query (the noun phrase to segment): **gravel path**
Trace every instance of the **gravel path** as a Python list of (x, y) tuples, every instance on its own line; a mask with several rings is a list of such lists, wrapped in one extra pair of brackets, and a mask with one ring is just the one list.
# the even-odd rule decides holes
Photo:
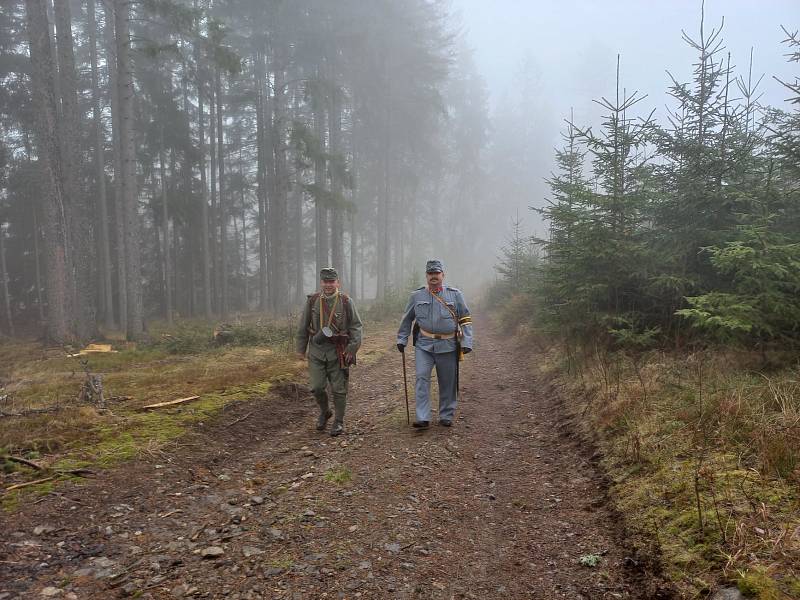
[(400, 356), (389, 351), (372, 366), (354, 368), (346, 435), (336, 439), (313, 430), (316, 408), (304, 387), (288, 385), (266, 398), (229, 407), (214, 423), (206, 423), (174, 444), (78, 486), (73, 483), (11, 515), (0, 515), (0, 598), (237, 598), (656, 598), (658, 585), (629, 555), (613, 512), (607, 508), (602, 480), (557, 403), (530, 375), (525, 352), (512, 347), (484, 321), (477, 322), (478, 348), (462, 366), (462, 398), (454, 427), (417, 432), (407, 427)]

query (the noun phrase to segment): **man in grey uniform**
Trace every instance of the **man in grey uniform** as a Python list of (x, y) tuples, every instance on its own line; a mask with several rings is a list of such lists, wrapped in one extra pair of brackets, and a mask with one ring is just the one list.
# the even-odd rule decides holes
[(452, 425), (457, 402), (458, 384), (458, 362), (464, 354), (471, 352), (473, 344), (471, 315), (461, 291), (455, 288), (443, 285), (444, 275), (443, 264), (438, 260), (429, 260), (426, 265), (427, 286), (419, 288), (411, 294), (401, 322), (397, 337), (397, 349), (404, 353), (414, 323), (414, 332), (416, 379), (415, 391), (416, 419), (412, 426), (419, 428), (429, 427), (431, 410), (430, 393), (431, 372), (435, 365), (439, 386), (439, 425), (448, 427)]

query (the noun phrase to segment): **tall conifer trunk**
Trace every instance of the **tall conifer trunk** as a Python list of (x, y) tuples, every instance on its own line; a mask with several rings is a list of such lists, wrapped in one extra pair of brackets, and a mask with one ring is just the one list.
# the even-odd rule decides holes
[(82, 169), (80, 134), (80, 115), (78, 101), (77, 76), (73, 44), (72, 23), (69, 2), (55, 2), (54, 6), (62, 113), (61, 119), (62, 181), (69, 232), (68, 239), (70, 260), (67, 265), (71, 272), (71, 288), (75, 334), (80, 340), (86, 341), (96, 334), (96, 309), (92, 271), (94, 260), (93, 228), (91, 222), (92, 210), (88, 196), (82, 188), (80, 177)]
[(259, 251), (259, 310), (263, 312), (268, 309), (268, 286), (267, 261), (268, 243), (266, 210), (268, 191), (268, 185), (266, 169), (266, 154), (272, 150), (267, 144), (265, 117), (266, 105), (265, 97), (266, 85), (264, 58), (263, 53), (259, 51), (255, 56), (256, 102), (256, 132), (257, 154), (257, 186)]
[(67, 254), (68, 250), (66, 214), (60, 181), (60, 154), (57, 136), (57, 105), (54, 90), (55, 72), (45, 0), (26, 0), (31, 68), (32, 102), (36, 117), (37, 166), (39, 171), (46, 245), (45, 252), (45, 263), (48, 310), (47, 335), (55, 343), (67, 343), (75, 340), (70, 324), (70, 287), (68, 281)]
[(124, 235), (127, 302), (127, 337), (131, 340), (139, 339), (144, 331), (143, 296), (141, 269), (138, 200), (138, 187), (136, 179), (136, 151), (134, 133), (134, 99), (133, 68), (130, 49), (130, 24), (131, 16), (129, 0), (115, 0), (115, 31), (117, 62), (117, 85), (119, 92), (119, 123), (122, 211), (125, 230)]
[[(331, 190), (335, 205), (332, 207), (331, 232), (331, 245), (333, 265), (342, 272), (343, 283), (347, 284), (347, 278), (343, 275), (346, 268), (344, 257), (344, 208), (341, 203), (343, 190), (341, 164), (335, 164), (331, 170)], [(342, 114), (341, 90), (336, 86), (331, 90), (330, 111), (330, 136), (331, 154), (337, 163), (341, 162)]]
[(4, 314), (8, 329), (9, 335), (13, 337), (15, 333), (8, 282), (9, 277), (6, 260), (5, 241), (6, 234), (2, 223), (0, 223), (0, 287), (3, 297)]
[(100, 307), (106, 329), (113, 329), (115, 325), (113, 299), (112, 277), (108, 221), (107, 194), (105, 171), (105, 144), (101, 117), (98, 66), (96, 0), (87, 0), (87, 14), (89, 25), (90, 60), (94, 146), (94, 164), (97, 214), (96, 221), (98, 244), (98, 273), (97, 280), (100, 291)]
[(229, 309), (228, 285), (227, 229), (228, 215), (227, 200), (224, 187), (224, 145), (222, 87), (220, 67), (216, 67), (215, 71), (216, 115), (218, 182), (219, 196), (218, 215), (219, 237), (219, 269), (218, 278), (220, 289), (220, 311), (223, 318), (227, 316)]

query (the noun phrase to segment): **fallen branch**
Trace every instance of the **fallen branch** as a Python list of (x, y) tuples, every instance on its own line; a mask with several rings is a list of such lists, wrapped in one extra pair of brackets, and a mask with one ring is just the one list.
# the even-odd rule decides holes
[(45, 468), (29, 460), (20, 457), (10, 456), (12, 455), (7, 455), (2, 457), (3, 459), (25, 465), (34, 469), (40, 471)]
[(0, 411), (0, 417), (22, 417), (30, 415), (39, 414), (43, 414), (47, 413), (58, 412), (62, 410), (62, 406), (56, 406), (52, 407), (35, 409), (30, 409), (20, 412), (10, 412)]
[(4, 491), (8, 492), (17, 489), (34, 485), (47, 482), (57, 478), (59, 475), (53, 475), (48, 477), (32, 481), (16, 484), (9, 487)]
[(233, 421), (226, 426), (230, 427), (240, 422), (245, 420), (250, 417), (253, 413), (251, 412)]
[(166, 407), (174, 406), (180, 404), (192, 401), (197, 399), (201, 396), (195, 395), (170, 401), (162, 402), (144, 406), (141, 410), (152, 410), (161, 408)]
[(76, 468), (78, 469), (66, 470), (59, 470), (55, 472), (61, 475), (73, 475), (81, 477), (85, 477), (89, 475), (96, 475), (93, 471), (83, 468)]

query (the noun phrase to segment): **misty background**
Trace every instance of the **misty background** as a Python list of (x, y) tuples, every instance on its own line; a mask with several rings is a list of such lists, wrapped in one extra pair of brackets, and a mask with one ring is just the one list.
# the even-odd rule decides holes
[[(610, 213), (619, 223), (636, 223), (634, 242), (685, 223), (687, 216), (674, 214), (674, 224), (659, 212), (733, 191), (731, 176), (774, 175), (764, 158), (783, 161), (787, 183), (792, 161), (770, 131), (793, 140), (794, 119), (769, 107), (790, 111), (789, 91), (774, 78), (794, 82), (787, 32), (795, 32), (800, 11), (795, 2), (541, 2), (458, 0), (294, 0), (4, 0), (0, 24), (0, 328), (13, 335), (16, 327), (57, 340), (92, 339), (103, 328), (141, 337), (149, 319), (195, 317), (219, 319), (254, 311), (285, 318), (317, 287), (319, 268), (333, 264), (339, 270), (344, 288), (355, 297), (396, 311), (411, 287), (422, 284), (425, 260), (443, 259), (449, 282), (473, 296), (508, 274), (501, 269), (510, 253), (538, 260), (565, 215), (540, 213), (556, 202), (588, 211), (568, 218), (590, 223), (611, 201), (637, 207), (629, 216), (618, 205)], [(576, 126), (568, 184), (582, 184), (567, 193), (555, 182), (557, 149), (563, 148), (568, 119)], [(698, 51), (681, 38), (719, 29), (725, 26), (697, 76)], [(696, 209), (715, 219), (721, 206), (732, 213), (712, 226), (734, 232), (740, 208), (727, 201)], [(627, 141), (610, 155), (596, 144), (608, 118), (619, 118), (607, 134)], [(685, 180), (711, 187), (700, 195), (680, 187), (679, 165), (695, 165), (700, 171)], [(675, 84), (712, 89), (712, 98), (671, 98)], [(642, 98), (635, 106), (614, 110), (595, 101), (614, 98), (619, 95)], [(739, 84), (760, 81), (756, 92), (743, 102)], [(598, 250), (569, 236), (572, 253)], [(759, 193), (750, 179), (736, 198)], [(697, 149), (678, 148), (693, 130)], [(686, 123), (670, 123), (669, 114), (683, 110)], [(595, 231), (606, 243), (622, 231)], [(644, 132), (635, 121), (653, 115)], [(725, 163), (703, 162), (713, 154)], [(649, 274), (672, 266), (654, 265)]]
[[(682, 39), (682, 30), (695, 39), (699, 34), (702, 4), (699, 0), (654, 1), (616, 0), (601, 2), (574, 0), (533, 2), (526, 0), (452, 0), (453, 16), (488, 92), (493, 143), (524, 147), (525, 159), (513, 187), (492, 197), (505, 216), (506, 232), (496, 231), (498, 243), (510, 233), (514, 216), (518, 215), (527, 234), (546, 235), (540, 216), (528, 207), (541, 207), (551, 192), (545, 181), (554, 168), (554, 148), (561, 145), (561, 136), (572, 109), (576, 126), (599, 126), (603, 110), (593, 99), (614, 97), (617, 57), (619, 53), (621, 85), (630, 93), (635, 90), (648, 96), (636, 108), (643, 117), (655, 108), (655, 119), (663, 121), (667, 106), (675, 106), (675, 100), (667, 95), (671, 74), (680, 82), (689, 81), (697, 55)], [(706, 33), (724, 23), (722, 36), (733, 67), (738, 74), (747, 74), (752, 49), (754, 81), (763, 76), (759, 88), (761, 104), (789, 110), (788, 91), (773, 77), (792, 82), (794, 65), (786, 60), (788, 51), (781, 25), (794, 32), (800, 21), (800, 3), (792, 0), (772, 0), (760, 3), (743, 0), (711, 0), (704, 3)]]

